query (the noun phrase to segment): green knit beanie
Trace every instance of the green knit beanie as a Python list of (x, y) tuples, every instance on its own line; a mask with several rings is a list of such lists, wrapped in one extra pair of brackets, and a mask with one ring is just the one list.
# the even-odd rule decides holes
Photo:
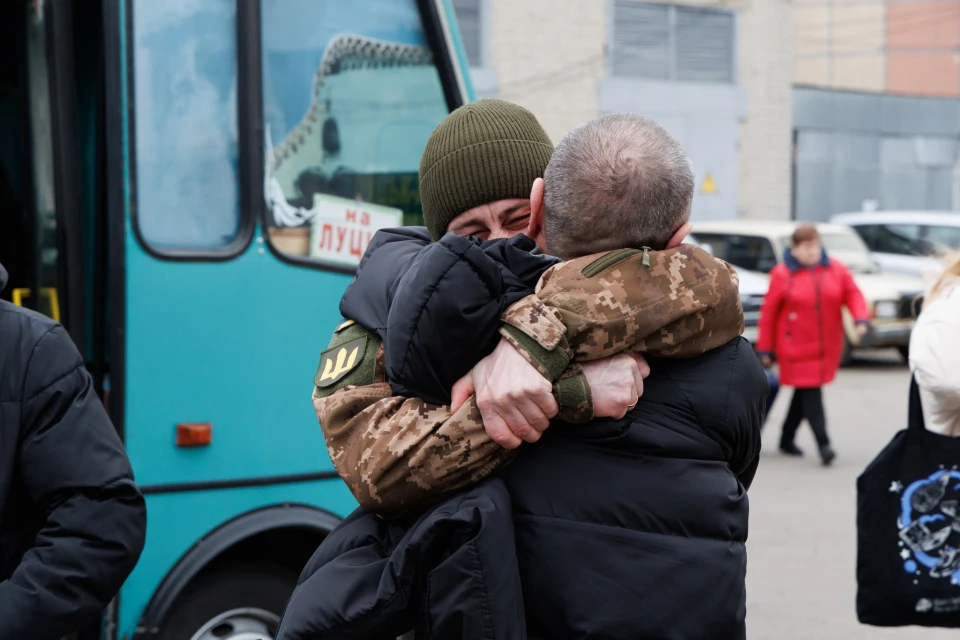
[(496, 99), (483, 99), (456, 109), (441, 122), (428, 139), (420, 164), (419, 185), (425, 224), (435, 241), (443, 236), (450, 222), (459, 215), (476, 206), (504, 199), (528, 198), (534, 179), (543, 176), (553, 151), (553, 144), (532, 113), (520, 106)]

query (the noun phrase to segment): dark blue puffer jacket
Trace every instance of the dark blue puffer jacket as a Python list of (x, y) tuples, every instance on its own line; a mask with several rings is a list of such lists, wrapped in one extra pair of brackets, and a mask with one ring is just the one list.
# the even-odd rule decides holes
[[(48, 318), (0, 299), (0, 639), (56, 640), (82, 627), (101, 614), (136, 565), (144, 545), (147, 525), (145, 499), (136, 484), (124, 447), (103, 406), (81, 356), (65, 328)], [(6, 271), (0, 265), (0, 292), (6, 284)]]
[(536, 244), (524, 235), (488, 241), (448, 234), (433, 243), (424, 227), (405, 227), (378, 231), (371, 241), (358, 268), (357, 277), (347, 289), (340, 303), (341, 314), (378, 334), (383, 342), (387, 377), (396, 395), (421, 398), (434, 404), (449, 404), (452, 385), (497, 346), (501, 316), (509, 306), (532, 293), (542, 273), (560, 260), (536, 253)]

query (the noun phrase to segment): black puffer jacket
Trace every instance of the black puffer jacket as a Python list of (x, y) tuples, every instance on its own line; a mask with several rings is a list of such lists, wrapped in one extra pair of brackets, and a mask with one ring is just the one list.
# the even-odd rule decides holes
[[(122, 444), (104, 410), (78, 352), (65, 329), (48, 318), (0, 300), (0, 639), (56, 640), (86, 624), (108, 604), (138, 560), (144, 543), (146, 520), (144, 499), (135, 484)], [(6, 274), (0, 266), (0, 290), (5, 283)]]
[(745, 585), (748, 500), (746, 489), (756, 468), (767, 385), (765, 375), (748, 341), (740, 338), (694, 359), (650, 359), (651, 375), (645, 381), (643, 398), (623, 420), (598, 419), (584, 426), (553, 425), (538, 443), (526, 446), (514, 462), (501, 473), (513, 500), (515, 534), (529, 635), (547, 638), (737, 639), (745, 637)]
[[(649, 359), (652, 371), (638, 405), (622, 420), (597, 419), (586, 425), (554, 424), (537, 444), (525, 445), (515, 461), (496, 475), (507, 486), (512, 502), (512, 517), (517, 557), (504, 556), (502, 562), (518, 562), (528, 636), (532, 638), (564, 638), (721, 640), (745, 638), (745, 586), (748, 501), (746, 491), (756, 470), (768, 383), (760, 363), (746, 339), (738, 338), (701, 356), (687, 359)], [(422, 274), (429, 281), (441, 281), (430, 301), (444, 317), (455, 317), (461, 301), (484, 297), (473, 279), (456, 279), (454, 271)], [(397, 332), (393, 348), (421, 351), (444, 335), (438, 326), (432, 331)], [(351, 592), (351, 602), (369, 602), (384, 598), (383, 588), (401, 594), (396, 581), (377, 582)], [(385, 294), (357, 279), (355, 292), (381, 309), (391, 306)], [(407, 373), (413, 379), (440, 380), (434, 363), (422, 360)], [(416, 315), (420, 307), (408, 297), (394, 296), (390, 313)], [(315, 599), (338, 587), (335, 580), (311, 582)], [(388, 326), (374, 314), (372, 326)], [(463, 336), (471, 336), (470, 327), (462, 327)]]
[(525, 640), (526, 636), (522, 593), (516, 556), (509, 495), (502, 480), (490, 479), (432, 507), (418, 518), (388, 521), (359, 508), (328, 536), (306, 566), (288, 604), (277, 640), (392, 640), (415, 628), (417, 640), (443, 639), (472, 640)]
[(346, 290), (340, 305), (342, 315), (377, 333), (383, 341), (387, 376), (396, 395), (421, 398), (434, 404), (449, 404), (452, 385), (497, 346), (500, 317), (509, 306), (533, 292), (542, 273), (560, 260), (536, 253), (536, 244), (524, 235), (488, 241), (448, 234), (436, 242), (431, 242), (429, 233), (421, 226), (377, 231), (358, 266), (357, 278)]

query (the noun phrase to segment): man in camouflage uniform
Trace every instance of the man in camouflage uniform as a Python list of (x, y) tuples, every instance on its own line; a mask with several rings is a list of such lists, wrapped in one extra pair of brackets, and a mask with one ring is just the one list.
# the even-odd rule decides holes
[[(555, 414), (569, 421), (584, 421), (594, 417), (620, 417), (639, 400), (647, 363), (625, 349), (663, 357), (691, 357), (727, 342), (743, 331), (735, 271), (699, 250), (679, 245), (690, 229), (686, 217), (650, 242), (663, 250), (629, 249), (562, 263), (545, 273), (535, 294), (521, 301), (504, 314), (501, 345), (455, 388), (451, 406), (430, 405), (419, 399), (394, 396), (386, 377), (382, 348), (377, 335), (348, 320), (336, 331), (315, 378), (314, 403), (335, 465), (363, 506), (382, 513), (400, 511), (474, 483), (511, 460), (520, 441), (535, 442)], [(507, 236), (523, 231), (544, 247), (546, 235), (551, 235), (550, 251), (567, 259), (631, 245), (631, 234), (593, 222), (582, 228), (568, 218), (545, 219), (543, 174), (552, 149), (547, 138), (529, 112), (498, 101), (481, 101), (449, 115), (429, 140), (421, 166), (421, 187), (425, 219), (435, 240), (446, 231), (489, 238)], [(492, 151), (497, 163), (485, 163), (469, 152)], [(529, 201), (520, 198), (522, 184), (534, 184)], [(492, 194), (518, 196), (486, 203)], [(560, 184), (549, 193), (563, 194)]]

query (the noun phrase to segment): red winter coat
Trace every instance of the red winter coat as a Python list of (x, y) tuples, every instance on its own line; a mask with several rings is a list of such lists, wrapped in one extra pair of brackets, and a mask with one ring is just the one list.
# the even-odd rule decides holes
[(849, 270), (842, 264), (827, 257), (825, 251), (818, 265), (806, 269), (787, 251), (785, 264), (778, 265), (771, 271), (769, 289), (762, 306), (758, 328), (757, 352), (777, 355), (781, 384), (802, 388), (819, 387), (833, 380), (840, 363), (844, 341), (842, 307), (846, 305), (857, 322), (868, 322), (867, 305)]

